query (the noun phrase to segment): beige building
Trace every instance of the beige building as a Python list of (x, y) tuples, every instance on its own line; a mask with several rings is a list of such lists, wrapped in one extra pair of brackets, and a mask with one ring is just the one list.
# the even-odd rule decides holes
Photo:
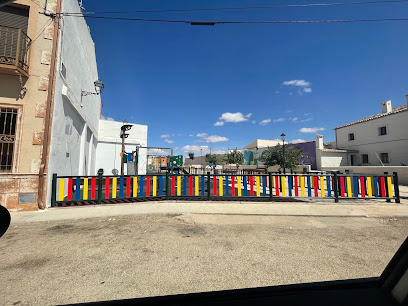
[[(39, 1), (39, 5), (30, 0), (19, 0), (11, 4), (0, 8), (0, 203), (12, 210), (32, 210), (44, 204), (45, 180), (47, 155), (49, 142), (48, 132), (52, 101), (53, 80), (55, 67), (55, 58), (52, 57), (53, 49), (57, 47), (56, 41), (55, 20), (43, 14), (44, 10), (45, 0)], [(57, 0), (47, 0), (46, 12), (56, 12), (57, 6)]]

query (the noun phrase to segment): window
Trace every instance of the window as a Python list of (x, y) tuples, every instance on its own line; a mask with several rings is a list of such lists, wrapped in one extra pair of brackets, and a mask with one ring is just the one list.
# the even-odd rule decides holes
[(349, 141), (355, 140), (355, 134), (353, 133), (349, 133), (348, 136)]
[(360, 155), (362, 156), (362, 163), (365, 164), (369, 163), (368, 154), (364, 154)]
[(389, 158), (388, 153), (380, 153), (380, 158), (383, 164), (384, 163), (389, 163)]
[(380, 137), (382, 135), (387, 135), (387, 130), (386, 126), (382, 126), (384, 127), (379, 127), (379, 133)]
[(354, 155), (350, 155), (350, 162), (352, 166), (355, 165), (356, 161), (356, 156)]
[(11, 172), (12, 170), (13, 156), (15, 145), (16, 126), (18, 110), (13, 108), (6, 108), (0, 107), (0, 172)]

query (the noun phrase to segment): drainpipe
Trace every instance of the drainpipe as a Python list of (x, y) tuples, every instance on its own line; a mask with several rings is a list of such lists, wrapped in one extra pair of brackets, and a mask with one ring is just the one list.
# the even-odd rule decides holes
[(58, 46), (59, 38), (59, 22), (61, 17), (59, 13), (61, 12), (62, 0), (57, 0), (56, 10), (56, 14), (54, 18), (54, 25), (53, 40), (51, 61), (49, 78), (47, 100), (46, 105), (47, 103), (45, 118), (44, 136), (41, 161), (39, 173), (38, 198), (38, 205), (39, 209), (45, 209), (46, 207), (45, 194), (44, 194), (46, 183), (46, 174), (49, 151), (50, 136), (51, 132), (52, 114), (53, 98), (55, 81), (56, 73), (56, 67)]

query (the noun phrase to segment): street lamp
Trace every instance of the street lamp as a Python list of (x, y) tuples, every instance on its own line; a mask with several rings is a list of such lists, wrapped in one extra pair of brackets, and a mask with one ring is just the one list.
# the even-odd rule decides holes
[(201, 165), (201, 169), (202, 173), (204, 173), (203, 166), (203, 160), (202, 151), (202, 147), (200, 150), (201, 154), (200, 161)]
[(98, 78), (98, 80), (94, 82), (95, 92), (90, 92), (81, 90), (81, 99), (82, 97), (82, 96), (93, 95), (100, 95), (102, 92), (104, 88), (104, 84)]
[(126, 120), (124, 120), (122, 125), (121, 130), (120, 136), (122, 139), (122, 147), (121, 166), (121, 176), (125, 175), (124, 174), (124, 167), (125, 149), (125, 138), (126, 138), (130, 135), (125, 133), (132, 128), (132, 125), (128, 125)]
[(282, 150), (283, 154), (283, 172), (285, 175), (286, 171), (286, 167), (285, 163), (286, 165), (285, 158), (285, 149), (284, 144), (285, 146), (285, 139), (286, 135), (283, 133), (280, 135), (283, 142)]

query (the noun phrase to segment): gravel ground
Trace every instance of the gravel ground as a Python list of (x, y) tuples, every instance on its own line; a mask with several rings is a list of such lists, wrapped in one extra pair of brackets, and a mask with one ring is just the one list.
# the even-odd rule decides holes
[(203, 215), (157, 215), (27, 223), (15, 224), (0, 240), (0, 285), (0, 305), (46, 305), (161, 295), (295, 283), (378, 276), (408, 234), (408, 219), (398, 219), (323, 217), (248, 216)]

